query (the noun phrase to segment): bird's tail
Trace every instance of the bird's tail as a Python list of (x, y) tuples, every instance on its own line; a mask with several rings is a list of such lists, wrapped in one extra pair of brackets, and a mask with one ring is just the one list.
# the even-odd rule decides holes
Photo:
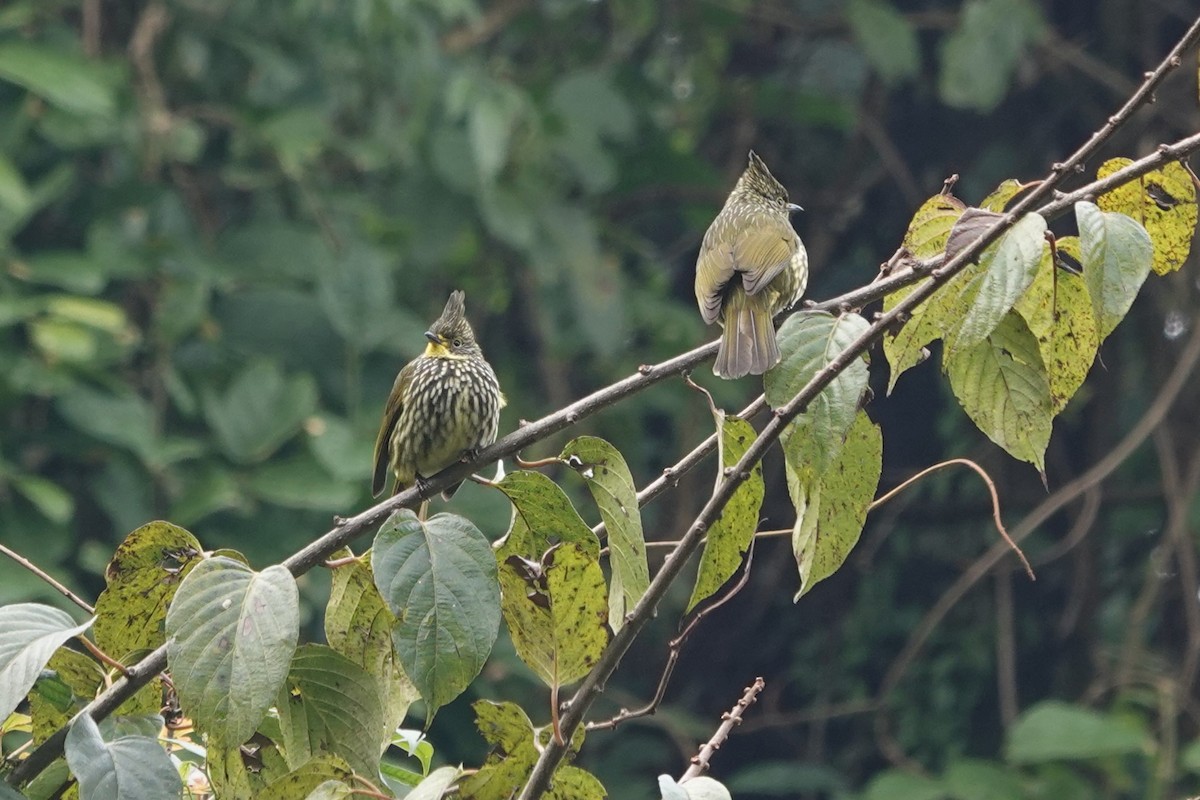
[(781, 360), (770, 310), (762, 305), (767, 298), (751, 297), (739, 290), (731, 293), (727, 299), (724, 308), (724, 330), (713, 369), (715, 375), (728, 379), (736, 379), (748, 374), (761, 375)]

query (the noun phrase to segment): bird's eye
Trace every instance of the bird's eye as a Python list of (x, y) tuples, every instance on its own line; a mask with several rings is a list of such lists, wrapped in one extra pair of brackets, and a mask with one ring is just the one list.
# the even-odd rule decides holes
[(455, 348), (459, 348), (462, 347), (463, 343), (462, 339), (456, 337), (452, 342), (452, 346)]

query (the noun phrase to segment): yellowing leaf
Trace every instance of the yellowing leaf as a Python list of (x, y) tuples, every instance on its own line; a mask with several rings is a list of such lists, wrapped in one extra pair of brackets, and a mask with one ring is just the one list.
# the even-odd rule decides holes
[(596, 662), (608, 640), (606, 590), (604, 578), (597, 559), (580, 543), (568, 542), (553, 547), (538, 561), (514, 555), (505, 558), (499, 565), (502, 608), (517, 654), (548, 686), (559, 687), (582, 678)]
[[(1094, 361), (1099, 342), (1097, 324), (1088, 291), (1081, 276), (1055, 267), (1050, 252), (1046, 251), (1034, 281), (1013, 308), (1023, 317), (1036, 339), (1048, 379), (1054, 414), (1061, 412), (1085, 379)], [(1057, 250), (1079, 260), (1079, 241), (1075, 236), (1057, 240)]]
[(939, 194), (930, 198), (917, 209), (903, 238), (903, 246), (914, 258), (929, 258), (942, 252), (954, 224), (962, 214), (966, 207), (958, 198), (948, 194)]
[(1028, 183), (1022, 183), (1015, 179), (1008, 179), (1003, 182), (980, 202), (980, 207), (998, 213), (1004, 212), (1007, 207), (1017, 195), (1034, 184)]
[[(759, 513), (764, 495), (761, 461), (754, 466), (749, 478), (738, 487), (719, 517), (709, 530), (692, 594), (687, 606), (687, 612), (713, 594), (737, 571), (758, 527)], [(724, 479), (724, 470), (738, 463), (756, 437), (754, 429), (748, 422), (737, 417), (729, 417), (719, 410), (715, 410), (720, 458), (717, 480), (718, 487)]]
[(948, 354), (943, 365), (950, 381), (952, 391), (969, 417), (989, 438), (1016, 458), (1032, 463), (1041, 471), (1044, 467), (1044, 454), (1050, 435), (1053, 410), (1048, 381), (1036, 339), (1022, 318), (1010, 312), (986, 340), (975, 346)]
[[(1197, 225), (1198, 214), (1196, 186), (1187, 170), (1178, 162), (1170, 162), (1160, 169), (1153, 171), (1097, 197), (1097, 204), (1102, 210), (1122, 213), (1141, 223), (1149, 234), (1154, 250), (1152, 268), (1156, 274), (1163, 275), (1178, 269), (1188, 256)], [(1113, 158), (1101, 165), (1097, 172), (1097, 178), (1103, 178), (1133, 163), (1129, 158)]]

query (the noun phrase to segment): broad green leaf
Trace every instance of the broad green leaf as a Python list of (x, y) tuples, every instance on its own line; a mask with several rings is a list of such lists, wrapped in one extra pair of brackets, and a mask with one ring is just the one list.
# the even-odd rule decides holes
[(820, 470), (815, 469), (805, 457), (807, 450), (800, 441), (793, 439), (784, 444), (785, 464), (788, 486), (797, 514), (792, 536), (792, 544), (800, 579), (800, 587), (794, 598), (798, 600), (816, 584), (838, 570), (860, 537), (868, 510), (876, 492), (882, 467), (882, 437), (879, 427), (872, 423), (864, 412), (859, 411), (846, 437), (845, 444), (833, 463)]
[(106, 678), (104, 669), (95, 659), (84, 653), (61, 646), (53, 654), (28, 695), (32, 720), (33, 741), (39, 745), (68, 723), (85, 704), (93, 699)]
[(979, 206), (984, 209), (998, 213), (1004, 212), (1015, 197), (1023, 191), (1035, 184), (1021, 182), (1015, 179), (1007, 179), (981, 201)]
[(970, 0), (963, 4), (958, 28), (944, 39), (941, 50), (941, 69), (938, 93), (948, 106), (987, 112), (996, 107), (1004, 97), (1017, 65), (1028, 46), (1041, 36), (1045, 23), (1037, 6), (1030, 0)]
[(350, 767), (345, 760), (335, 755), (324, 754), (315, 757), (297, 768), (273, 780), (260, 790), (254, 797), (264, 800), (309, 800), (312, 793), (331, 781), (345, 783), (351, 782), (353, 773)]
[(0, 800), (28, 800), (27, 796), (19, 792), (10, 786), (5, 782), (0, 781)]
[[(1164, 275), (1179, 269), (1188, 256), (1197, 225), (1197, 190), (1190, 173), (1178, 162), (1170, 162), (1159, 170), (1155, 170), (1099, 196), (1095, 202), (1101, 210), (1126, 214), (1144, 226), (1151, 240), (1154, 252), (1152, 268), (1156, 274)], [(1115, 158), (1103, 163), (1097, 171), (1097, 178), (1101, 179), (1133, 163), (1129, 158)]]
[(81, 800), (157, 800), (180, 796), (182, 785), (179, 775), (166, 751), (154, 738), (132, 735), (120, 736), (106, 743), (94, 720), (88, 714), (81, 714), (72, 723), (67, 734), (64, 750), (68, 764), (78, 781)]
[(969, 417), (989, 438), (1016, 458), (1033, 464), (1041, 471), (1044, 467), (1044, 453), (1050, 437), (1053, 407), (1048, 380), (1036, 340), (1023, 319), (1011, 312), (985, 341), (973, 347), (955, 352), (944, 360), (944, 369), (949, 378), (952, 391)]
[(15, 277), (27, 282), (51, 286), (85, 295), (95, 294), (104, 288), (108, 281), (103, 265), (88, 257), (85, 252), (70, 250), (43, 250), (31, 254), (20, 263), (20, 270), (14, 269)]
[(29, 323), (29, 337), (39, 353), (50, 363), (86, 364), (97, 359), (100, 346), (99, 338), (94, 330), (75, 322), (54, 318), (41, 318)]
[(69, 54), (60, 48), (10, 38), (0, 45), (0, 78), (21, 86), (64, 110), (84, 115), (109, 116), (115, 111), (115, 101), (111, 87), (103, 81), (95, 63)]
[(392, 632), (394, 645), (404, 670), (427, 703), (427, 723), (441, 706), (458, 696), (480, 672), (495, 641), (500, 623), (500, 600), (495, 556), (487, 539), (468, 519), (443, 513), (421, 522), (411, 510), (403, 509), (392, 515), (377, 532), (372, 552), (372, 565), (376, 586), (397, 620)]
[[(686, 611), (690, 612), (696, 605), (711, 596), (734, 575), (742, 562), (758, 527), (759, 514), (765, 492), (760, 461), (754, 465), (748, 478), (735, 491), (730, 500), (708, 532), (695, 583)], [(716, 481), (717, 487), (725, 480), (724, 472), (738, 463), (758, 435), (751, 425), (743, 419), (728, 416), (721, 410), (713, 409), (718, 435), (719, 464)]]
[(316, 410), (317, 388), (312, 375), (305, 373), (288, 378), (274, 361), (259, 360), (247, 365), (234, 379), (222, 395), (210, 390), (204, 394), (204, 414), (224, 452), (239, 463), (250, 463), (264, 460), (297, 431), (305, 419)]
[[(848, 313), (837, 316), (818, 311), (802, 311), (789, 317), (777, 332), (782, 359), (764, 377), (765, 396), (771, 407), (777, 409), (789, 402), (805, 385), (869, 328), (869, 323), (858, 314)], [(819, 471), (836, 458), (847, 430), (853, 422), (860, 402), (867, 388), (868, 370), (864, 358), (855, 359), (815, 397), (790, 425), (784, 436), (789, 439), (798, 435), (808, 442), (813, 468)]]
[(1105, 339), (1127, 313), (1150, 271), (1153, 261), (1153, 246), (1149, 236), (1141, 224), (1124, 214), (1103, 211), (1095, 204), (1082, 201), (1075, 206), (1080, 238), (1083, 273), (1098, 323), (1100, 340)]
[[(1052, 262), (1052, 254), (1047, 250), (1033, 282), (1013, 308), (1026, 322), (1036, 339), (1047, 374), (1054, 414), (1059, 413), (1083, 383), (1095, 359), (1099, 343), (1097, 325), (1089, 294), (1081, 276), (1056, 267)], [(1075, 237), (1065, 237), (1057, 240), (1057, 250), (1079, 261), (1079, 240)]]
[[(368, 561), (361, 559), (339, 566), (332, 571), (332, 583), (324, 623), (326, 639), (331, 647), (378, 678), (384, 686), (383, 716), (384, 726), (381, 734), (385, 737), (391, 734), (404, 718), (410, 705), (419, 698), (419, 693), (396, 662), (391, 636), (396, 620), (377, 589)], [(334, 557), (344, 557), (349, 551), (342, 551)]]
[(276, 700), (285, 756), (292, 768), (298, 768), (315, 755), (332, 754), (343, 757), (356, 773), (370, 777), (377, 773), (379, 759), (387, 740), (379, 734), (385, 724), (380, 680), (349, 659), (327, 646), (306, 643), (297, 649), (285, 682)]
[(1179, 759), (1180, 765), (1183, 769), (1192, 774), (1200, 773), (1200, 739), (1195, 739), (1181, 750)]
[(1087, 759), (1138, 753), (1149, 755), (1153, 742), (1143, 723), (1129, 717), (1102, 713), (1084, 707), (1052, 700), (1042, 702), (1025, 711), (1009, 729), (1006, 736), (1005, 752), (1007, 760), (1016, 764), (1034, 764), (1048, 761)]
[(105, 572), (106, 587), (97, 600), (94, 633), (98, 646), (112, 657), (123, 659), (137, 651), (155, 649), (166, 641), (164, 625), (169, 605), (181, 581), (199, 561), (203, 547), (189, 531), (164, 521), (154, 521), (134, 530), (118, 547)]
[(75, 504), (72, 495), (56, 483), (40, 476), (29, 474), (19, 474), (12, 477), (10, 481), (11, 487), (28, 500), (50, 521), (60, 524), (68, 522), (74, 514)]
[[(511, 800), (514, 788), (524, 785), (541, 750), (552, 736), (549, 727), (535, 728), (521, 708), (514, 703), (480, 700), (471, 705), (476, 714), (476, 725), (483, 737), (492, 748), (482, 767), (474, 774), (464, 777), (460, 784), (459, 795), (463, 800)], [(568, 760), (578, 752), (584, 742), (585, 730), (581, 725), (568, 743)]]
[(56, 403), (57, 410), (75, 427), (107, 443), (128, 449), (146, 463), (153, 463), (157, 437), (154, 410), (140, 397), (131, 393), (110, 394), (78, 385), (69, 392), (59, 397)]
[(1015, 223), (997, 242), (985, 249), (978, 262), (980, 271), (971, 304), (950, 343), (953, 349), (973, 347), (986, 339), (1027, 289), (1034, 278), (1046, 246), (1045, 237), (1046, 221), (1039, 214), (1027, 214)]
[(467, 111), (467, 132), (476, 164), (483, 182), (492, 182), (508, 160), (511, 138), (521, 110), (521, 97), (512, 87), (493, 84), (490, 91), (476, 92), (474, 100)]
[[(895, 334), (884, 338), (883, 349), (890, 368), (888, 392), (892, 391), (900, 375), (926, 358), (928, 345), (943, 335), (939, 309), (960, 274), (955, 280), (913, 311), (911, 316)], [(943, 252), (951, 230), (966, 209), (963, 203), (952, 195), (938, 194), (927, 200), (915, 213), (904, 236), (903, 247), (915, 258), (930, 258)], [(884, 297), (883, 309), (889, 311), (917, 287), (910, 286)]]
[(850, 0), (846, 10), (847, 20), (856, 39), (870, 63), (886, 82), (891, 83), (916, 76), (920, 66), (920, 53), (915, 29), (906, 17), (894, 6), (881, 0)]
[(405, 796), (405, 800), (441, 800), (447, 795), (447, 791), (463, 774), (462, 767), (444, 766), (433, 771), (409, 793)]
[(582, 678), (596, 662), (608, 640), (606, 592), (604, 578), (598, 560), (577, 543), (563, 543), (552, 548), (538, 561), (512, 555), (499, 564), (499, 574), (503, 612), (518, 656), (550, 687), (557, 688)]
[(395, 295), (390, 260), (384, 253), (364, 246), (356, 246), (319, 272), (317, 296), (332, 326), (348, 342), (360, 350), (369, 350), (379, 345), (394, 332), (389, 317), (397, 313), (394, 300)]
[(555, 541), (580, 543), (591, 556), (599, 558), (599, 540), (582, 519), (560, 487), (543, 474), (531, 471), (516, 471), (506, 475), (497, 485), (513, 504), (515, 511), (512, 527), (497, 552), (498, 559), (514, 553), (522, 556), (539, 557)]
[(340, 511), (351, 507), (360, 494), (362, 485), (338, 479), (329, 474), (312, 453), (302, 452), (287, 459), (275, 458), (256, 467), (245, 484), (250, 493), (258, 498), (287, 508), (308, 509), (319, 511)]
[[(607, 793), (600, 781), (593, 775), (582, 768), (572, 765), (562, 765), (555, 770), (552, 782), (544, 797), (548, 800), (603, 800), (607, 797)], [(728, 800), (728, 792), (724, 797)]]
[(419, 761), (422, 768), (422, 775), (428, 774), (434, 753), (434, 747), (421, 731), (412, 729), (395, 729), (390, 736), (390, 744), (406, 753)]
[(1015, 770), (996, 763), (978, 759), (956, 758), (945, 770), (942, 780), (950, 797), (956, 800), (1022, 800), (1027, 796), (1021, 774)]
[(630, 471), (621, 453), (606, 440), (584, 435), (569, 442), (560, 455), (586, 480), (606, 527), (612, 576), (609, 592), (609, 624), (615, 634), (623, 626), (625, 616), (636, 604), (649, 586), (649, 572), (636, 488)]
[(945, 787), (939, 780), (926, 776), (914, 774), (896, 769), (889, 769), (871, 780), (862, 795), (863, 800), (948, 800), (948, 795)]
[(7, 718), (30, 691), (42, 670), (59, 647), (68, 640), (83, 633), (92, 623), (92, 619), (79, 625), (64, 611), (38, 603), (18, 603), (0, 607), (0, 720)]
[(276, 565), (259, 573), (230, 558), (219, 556), (199, 562), (181, 582), (167, 614), (168, 657), (174, 682), (184, 711), (195, 719), (199, 728), (227, 743), (242, 743), (251, 737), (284, 683), (298, 639), (299, 603), (296, 581), (286, 568)]
[(303, 800), (351, 800), (358, 792), (347, 783), (339, 780), (329, 779), (316, 786)]

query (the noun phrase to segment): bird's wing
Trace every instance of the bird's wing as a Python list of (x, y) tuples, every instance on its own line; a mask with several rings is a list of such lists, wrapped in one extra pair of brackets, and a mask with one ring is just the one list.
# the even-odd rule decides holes
[(778, 219), (761, 220), (750, 230), (744, 230), (734, 243), (732, 257), (736, 270), (742, 274), (743, 287), (749, 296), (753, 296), (773, 281), (789, 264), (800, 245), (798, 237), (785, 216)]
[(736, 232), (728, 230), (719, 217), (710, 226), (704, 237), (697, 260), (695, 285), (697, 301), (703, 318), (706, 324), (714, 324), (720, 316), (725, 294), (725, 286), (735, 274), (735, 263), (732, 248), (726, 243), (736, 236)]
[(380, 496), (388, 482), (390, 463), (389, 445), (392, 433), (398, 421), (402, 408), (401, 400), (412, 377), (413, 363), (409, 362), (398, 374), (386, 404), (374, 449), (374, 467), (372, 489), (373, 496)]

